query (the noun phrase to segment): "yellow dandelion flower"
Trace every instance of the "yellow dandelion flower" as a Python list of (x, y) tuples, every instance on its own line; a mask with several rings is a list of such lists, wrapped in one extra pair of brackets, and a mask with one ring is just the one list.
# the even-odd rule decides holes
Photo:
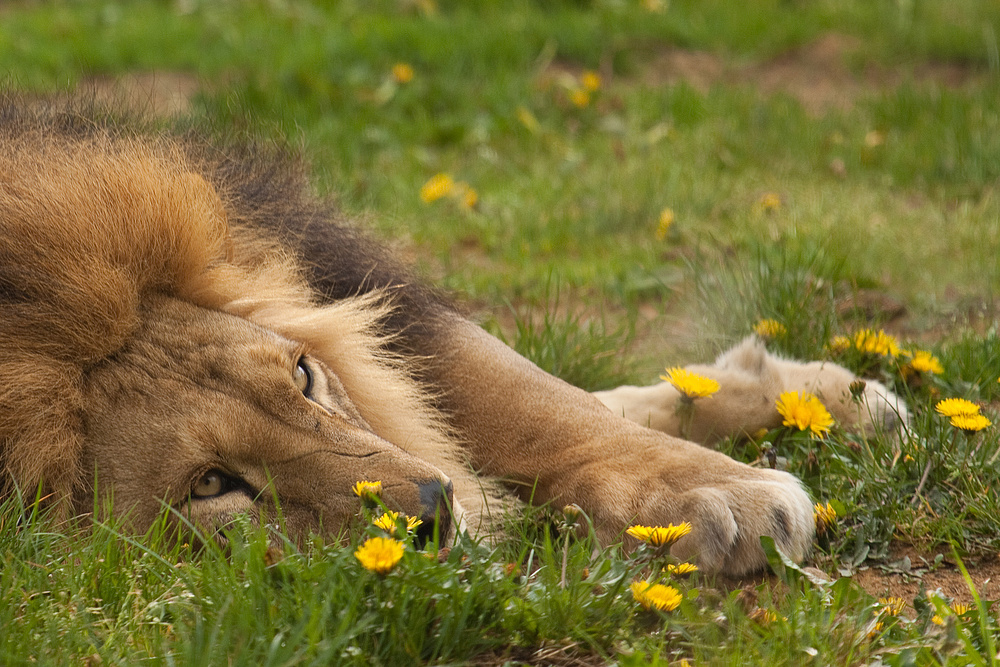
[(394, 64), (391, 71), (393, 79), (398, 83), (403, 84), (408, 83), (414, 78), (414, 70), (412, 66), (406, 63), (400, 62), (395, 64)]
[(381, 481), (359, 481), (354, 485), (352, 489), (355, 495), (361, 498), (367, 498), (369, 499), (379, 497), (382, 491), (382, 485)]
[(814, 504), (814, 520), (816, 527), (817, 534), (822, 535), (831, 526), (835, 523), (838, 514), (829, 502), (824, 505), (820, 503)]
[(443, 173), (439, 173), (427, 181), (422, 187), (420, 191), (420, 199), (425, 203), (429, 204), (451, 194), (455, 186), (454, 180), (450, 175)]
[(533, 134), (538, 134), (541, 130), (540, 124), (536, 117), (530, 110), (523, 106), (519, 106), (516, 111), (517, 117), (521, 124)]
[(867, 387), (867, 384), (864, 380), (856, 379), (849, 384), (849, 392), (854, 400), (860, 400)]
[(784, 419), (783, 425), (797, 428), (801, 431), (809, 430), (816, 437), (824, 437), (829, 431), (834, 422), (833, 418), (816, 396), (807, 392), (793, 392), (783, 392), (776, 401), (776, 406), (778, 411)]
[(676, 576), (683, 576), (698, 571), (699, 568), (695, 565), (691, 563), (684, 563), (674, 564), (667, 564), (666, 568), (669, 573)]
[(463, 205), (469, 208), (474, 208), (478, 201), (478, 195), (476, 191), (470, 187), (468, 189), (463, 197)]
[(970, 605), (962, 603), (955, 603), (950, 607), (955, 614), (960, 616), (972, 610), (973, 607)]
[(866, 147), (871, 148), (875, 148), (882, 145), (885, 141), (885, 134), (877, 130), (872, 130), (865, 134), (864, 142)]
[(935, 410), (940, 414), (946, 417), (953, 417), (961, 415), (977, 415), (980, 411), (980, 406), (972, 402), (962, 398), (950, 398), (939, 401), (935, 406)]
[(870, 329), (865, 329), (855, 333), (853, 342), (856, 349), (864, 353), (873, 354), (886, 357), (897, 357), (900, 353), (897, 341), (893, 336), (886, 334), (884, 330), (874, 331)]
[(780, 195), (774, 192), (766, 192), (758, 200), (756, 205), (757, 209), (763, 212), (771, 212), (776, 211), (782, 207), (782, 200)]
[(781, 323), (773, 319), (760, 319), (754, 326), (754, 332), (760, 337), (766, 339), (773, 339), (781, 337), (787, 333), (787, 328)]
[(663, 208), (659, 215), (657, 228), (655, 233), (655, 237), (658, 241), (662, 241), (666, 239), (670, 227), (674, 221), (675, 215), (672, 209), (668, 208)]
[(906, 603), (904, 599), (899, 597), (889, 597), (887, 598), (879, 598), (878, 601), (882, 606), (881, 613), (894, 617), (898, 616), (904, 610)]
[(601, 88), (602, 81), (600, 75), (593, 71), (588, 70), (582, 73), (580, 81), (583, 89), (588, 92), (595, 92)]
[(778, 620), (778, 615), (774, 611), (758, 607), (749, 615), (750, 619), (762, 625), (768, 625)]
[(478, 193), (468, 184), (464, 182), (459, 182), (455, 184), (452, 195), (466, 208), (470, 209), (474, 208), (478, 201)]
[(654, 546), (658, 547), (672, 544), (682, 537), (690, 533), (692, 529), (692, 525), (688, 522), (683, 522), (677, 525), (671, 524), (667, 526), (651, 526), (633, 525), (626, 530), (627, 534), (635, 538)]
[(944, 626), (945, 622), (943, 618), (939, 615), (935, 614), (931, 619), (933, 623), (940, 626)]
[(877, 638), (881, 634), (884, 629), (884, 624), (880, 621), (874, 624), (868, 632), (866, 637), (870, 640)]
[(852, 345), (851, 340), (845, 336), (837, 335), (832, 338), (829, 344), (831, 350), (837, 353), (841, 353), (847, 351)]
[(366, 569), (383, 575), (389, 573), (402, 558), (404, 549), (402, 542), (389, 538), (374, 537), (369, 539), (356, 550), (354, 555)]
[(939, 360), (928, 351), (918, 350), (914, 350), (911, 355), (909, 366), (919, 372), (935, 374), (942, 374), (944, 370)]
[(569, 97), (570, 101), (578, 108), (584, 108), (588, 106), (590, 102), (590, 94), (585, 90), (581, 89), (577, 89), (570, 92)]
[(416, 0), (415, 5), (423, 15), (428, 16), (436, 15), (438, 9), (437, 4), (434, 0)]
[(960, 429), (970, 434), (984, 429), (992, 425), (992, 422), (985, 416), (981, 414), (960, 414), (950, 417), (950, 424), (956, 428)]
[(398, 522), (401, 517), (405, 521), (407, 533), (411, 531), (422, 524), (422, 520), (391, 511), (387, 511), (373, 521), (374, 525), (390, 534), (395, 534), (397, 529)]
[(645, 581), (631, 583), (630, 588), (635, 600), (646, 610), (654, 609), (662, 611), (671, 611), (679, 605), (682, 599), (680, 593), (673, 587), (660, 584), (655, 584)]
[(666, 374), (660, 376), (661, 379), (671, 384), (689, 399), (707, 397), (719, 391), (721, 385), (715, 380), (678, 367), (666, 368)]

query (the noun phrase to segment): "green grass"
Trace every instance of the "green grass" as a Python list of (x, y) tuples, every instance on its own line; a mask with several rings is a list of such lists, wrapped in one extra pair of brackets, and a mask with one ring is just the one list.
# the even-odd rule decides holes
[[(671, 578), (681, 597), (680, 605), (669, 612), (646, 611), (637, 606), (628, 585), (663, 564), (659, 557), (643, 550), (628, 558), (614, 548), (597, 548), (592, 539), (567, 530), (559, 517), (531, 515), (517, 527), (523, 537), (493, 550), (464, 539), (447, 551), (418, 552), (408, 545), (402, 559), (388, 575), (367, 572), (352, 554), (364, 536), (356, 535), (348, 545), (316, 541), (299, 548), (287, 543), (276, 555), (270, 531), (245, 524), (228, 532), (229, 549), (210, 545), (197, 551), (155, 529), (137, 539), (127, 537), (113, 524), (59, 529), (37, 514), (17, 522), (24, 506), (8, 503), (1, 510), (3, 551), (0, 657), (4, 664), (113, 664), (246, 665), (331, 664), (388, 665), (526, 662), (588, 664), (617, 659), (623, 664), (669, 664), (683, 657), (697, 664), (797, 664), (812, 654), (857, 665), (882, 654), (887, 664), (929, 664), (976, 654), (978, 642), (997, 636), (996, 620), (988, 613), (966, 612), (959, 620), (940, 598), (925, 599), (915, 615), (896, 617), (846, 578), (831, 583), (806, 573), (771, 549), (779, 583), (729, 591), (708, 578)], [(944, 627), (932, 622), (934, 612), (946, 620)]]
[[(950, 551), (972, 563), (1000, 550), (1000, 469), (996, 426), (970, 438), (957, 432), (932, 410), (939, 397), (965, 396), (996, 418), (1000, 357), (994, 296), (1000, 288), (1000, 104), (1000, 5), (979, 0), (820, 0), (813, 2), (672, 0), (653, 13), (637, 0), (240, 2), (82, 0), (75, 2), (13, 2), (0, 7), (0, 71), (11, 88), (43, 93), (137, 72), (190, 77), (197, 89), (189, 110), (194, 124), (217, 136), (289, 141), (312, 161), (316, 187), (402, 249), (430, 278), (457, 292), (485, 326), (548, 370), (588, 389), (654, 380), (665, 365), (708, 359), (768, 317), (788, 327), (772, 349), (803, 358), (832, 358), (898, 389), (915, 411), (912, 438), (859, 440), (837, 431), (822, 444), (786, 434), (722, 446), (738, 459), (766, 461), (768, 447), (823, 500), (834, 502), (842, 517), (822, 539), (812, 563), (832, 574), (883, 564), (898, 541)], [(385, 579), (365, 571), (353, 556), (355, 545), (288, 545), (274, 563), (265, 531), (244, 526), (231, 536), (233, 548), (193, 551), (156, 533), (133, 540), (111, 524), (76, 530), (9, 503), (0, 512), (0, 664), (93, 664), (517, 664), (761, 664), (909, 664), (985, 664), (996, 653), (997, 619), (989, 601), (959, 617), (919, 595), (897, 619), (847, 578), (829, 584), (775, 561), (784, 583), (736, 587), (702, 578), (677, 583), (685, 599), (673, 613), (640, 611), (627, 587), (650, 563), (557, 530), (563, 518), (543, 510), (515, 520), (510, 539), (495, 548), (463, 541), (441, 562), (411, 550)], [(822, 66), (869, 83), (843, 93), (845, 105), (815, 108), (763, 85), (768, 71), (832, 35), (844, 50)], [(932, 350), (945, 369), (939, 377), (904, 377), (899, 363), (829, 349), (830, 337), (885, 324), (908, 347)], [(438, 172), (474, 187), (479, 203), (471, 209), (448, 197), (426, 205), (419, 188)], [(708, 83), (675, 80), (665, 68), (679, 49), (731, 72)], [(583, 108), (570, 99), (585, 69), (599, 72), (603, 83)], [(413, 81), (396, 84), (390, 70), (399, 61), (414, 67)], [(864, 306), (870, 296), (905, 308), (905, 316)], [(676, 218), (663, 239), (656, 234), (664, 207)], [(768, 192), (779, 196), (778, 207), (761, 206)]]

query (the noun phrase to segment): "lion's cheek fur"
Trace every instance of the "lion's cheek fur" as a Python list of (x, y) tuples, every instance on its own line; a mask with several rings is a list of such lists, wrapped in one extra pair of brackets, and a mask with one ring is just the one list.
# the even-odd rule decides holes
[[(370, 431), (336, 381), (323, 383), (322, 404), (306, 397), (293, 385), (292, 376), (301, 345), (237, 317), (207, 310), (173, 299), (160, 298), (144, 309), (142, 323), (128, 343), (113, 357), (89, 370), (84, 381), (85, 398), (83, 474), (95, 482), (99, 500), (112, 493), (114, 511), (140, 529), (151, 524), (167, 505), (209, 533), (228, 524), (236, 513), (246, 512), (252, 517), (272, 522), (280, 513), (289, 531), (300, 534), (321, 529), (335, 533), (358, 514), (360, 502), (351, 489), (354, 481), (381, 481), (385, 489), (383, 497), (388, 506), (414, 516), (432, 515), (435, 507), (427, 507), (425, 486), (449, 484), (447, 478), (431, 464), (416, 458)], [(191, 498), (193, 484), (207, 471), (217, 471), (235, 482), (230, 492), (207, 498)]]

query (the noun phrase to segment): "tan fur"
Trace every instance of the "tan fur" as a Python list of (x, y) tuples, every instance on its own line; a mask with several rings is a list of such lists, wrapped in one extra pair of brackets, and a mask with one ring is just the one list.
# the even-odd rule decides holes
[[(688, 370), (719, 381), (720, 389), (716, 394), (696, 401), (688, 437), (703, 444), (711, 444), (726, 438), (752, 435), (762, 429), (772, 429), (782, 424), (782, 418), (775, 407), (780, 394), (790, 391), (810, 392), (821, 400), (839, 427), (866, 435), (879, 431), (892, 435), (905, 428), (909, 419), (905, 403), (879, 382), (868, 380), (858, 402), (851, 397), (850, 384), (860, 378), (833, 362), (798, 362), (770, 354), (758, 338), (749, 337), (733, 348), (719, 356), (713, 365), (689, 365)], [(680, 393), (667, 381), (645, 387), (627, 386), (595, 393), (596, 397), (615, 413), (653, 429), (677, 436), (681, 436), (681, 422), (676, 408)]]
[[(240, 322), (258, 324), (309, 346), (313, 355), (328, 364), (375, 435), (404, 449), (412, 448), (418, 459), (403, 458), (397, 467), (370, 472), (391, 486), (395, 475), (422, 479), (437, 476), (435, 469), (451, 468), (461, 481), (468, 506), (478, 513), (483, 493), (455, 461), (457, 449), (436, 412), (373, 330), (386, 304), (375, 294), (318, 308), (287, 252), (227, 223), (225, 203), (179, 154), (169, 148), (127, 141), (45, 146), (45, 139), (33, 136), (20, 145), (9, 143), (0, 159), (0, 206), (5, 232), (22, 256), (4, 259), (35, 266), (39, 284), (19, 286), (42, 295), (46, 308), (28, 305), (4, 313), (6, 342), (0, 362), (0, 409), (5, 465), (12, 478), (28, 493), (44, 481), (45, 492), (69, 499), (80, 487), (89, 487), (94, 471), (82, 464), (95, 458), (83, 433), (89, 407), (83, 382), (90, 369), (121, 350), (141, 326), (143, 305), (158, 294), (211, 311), (234, 314)], [(152, 452), (134, 448), (127, 453), (130, 467), (151, 467), (150, 457), (184, 457), (183, 451)], [(121, 496), (130, 480), (98, 475)], [(39, 160), (38, 144), (57, 155)], [(172, 419), (161, 415), (146, 415), (149, 420)], [(408, 509), (419, 514), (415, 501)]]
[[(505, 504), (495, 489), (503, 481), (527, 501), (578, 504), (590, 515), (602, 540), (616, 540), (628, 524), (691, 521), (695, 530), (674, 547), (675, 554), (698, 559), (703, 568), (737, 574), (763, 566), (758, 536), (771, 535), (792, 558), (804, 558), (813, 536), (811, 502), (796, 479), (782, 472), (752, 468), (710, 450), (620, 418), (590, 395), (550, 376), (434, 298), (419, 301), (407, 285), (383, 280), (370, 289), (351, 272), (308, 272), (312, 268), (353, 259), (337, 247), (351, 241), (350, 232), (311, 222), (310, 213), (273, 197), (261, 203), (242, 199), (237, 185), (170, 138), (136, 140), (104, 130), (68, 136), (31, 131), (4, 135), (0, 124), (0, 451), (5, 483), (30, 494), (39, 485), (68, 511), (86, 513), (107, 494), (139, 530), (154, 520), (165, 502), (208, 530), (227, 523), (239, 512), (276, 520), (275, 498), (290, 533), (336, 532), (357, 514), (359, 503), (350, 486), (363, 479), (383, 481), (387, 503), (412, 515), (440, 512), (451, 484), (467, 528), (489, 530), (489, 521)], [(766, 360), (750, 348), (721, 359), (714, 369), (753, 393), (790, 383), (799, 366)], [(717, 406), (733, 405), (698, 427), (706, 439), (757, 424), (762, 418), (753, 402), (717, 400)], [(230, 481), (225, 493), (194, 493), (218, 470)], [(316, 383), (308, 392), (295, 384), (302, 363)], [(394, 330), (387, 322), (406, 307), (412, 317)], [(375, 253), (364, 271), (381, 271), (387, 261)], [(284, 238), (280, 226), (302, 223)]]

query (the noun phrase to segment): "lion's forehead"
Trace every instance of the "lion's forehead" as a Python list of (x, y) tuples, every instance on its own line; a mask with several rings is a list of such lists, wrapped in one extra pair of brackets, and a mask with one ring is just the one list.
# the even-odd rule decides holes
[[(234, 316), (196, 306), (171, 298), (159, 298), (142, 307), (140, 323), (122, 348), (94, 367), (89, 374), (93, 383), (103, 381), (119, 385), (122, 390), (139, 389), (161, 381), (176, 385), (184, 383), (243, 398), (268, 392), (271, 384), (285, 386), (299, 345), (271, 331)], [(166, 400), (177, 400), (168, 394)]]

